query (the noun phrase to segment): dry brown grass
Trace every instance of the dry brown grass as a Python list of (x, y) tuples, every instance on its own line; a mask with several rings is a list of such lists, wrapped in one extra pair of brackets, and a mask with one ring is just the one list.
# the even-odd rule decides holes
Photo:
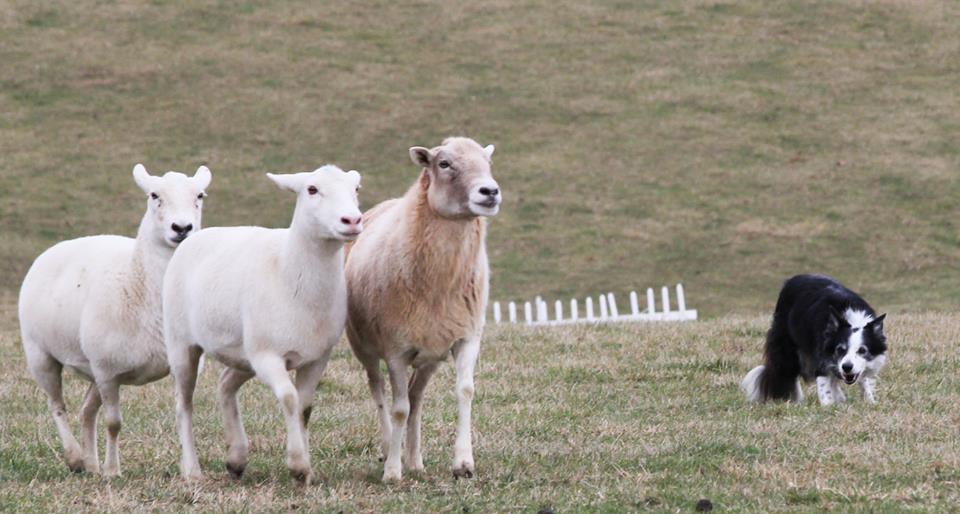
[[(207, 480), (193, 487), (176, 478), (178, 455), (170, 380), (123, 392), (125, 421), (121, 447), (124, 477), (111, 481), (68, 473), (41, 393), (26, 374), (17, 336), (9, 323), (0, 336), (0, 356), (7, 365), (0, 386), (0, 510), (155, 511), (186, 508), (199, 511), (311, 510), (357, 512), (383, 511), (532, 512), (549, 505), (557, 511), (690, 511), (699, 498), (708, 498), (719, 508), (732, 511), (949, 511), (960, 501), (958, 418), (960, 362), (953, 348), (960, 337), (960, 317), (952, 314), (892, 315), (889, 324), (891, 357), (878, 388), (880, 404), (872, 407), (856, 400), (835, 408), (820, 408), (810, 398), (804, 406), (747, 406), (736, 387), (741, 376), (759, 361), (766, 316), (677, 324), (603, 326), (542, 330), (495, 328), (489, 331), (479, 366), (476, 423), (477, 478), (455, 481), (448, 471), (455, 418), (452, 369), (446, 365), (431, 386), (424, 422), (427, 473), (391, 486), (380, 484), (376, 424), (361, 369), (344, 345), (337, 351), (321, 388), (311, 427), (313, 465), (324, 483), (304, 489), (294, 486), (283, 465), (282, 420), (275, 401), (264, 386), (253, 383), (242, 392), (242, 406), (252, 445), (252, 461), (242, 482), (231, 481), (223, 470), (224, 444), (214, 402), (215, 364), (205, 371), (198, 394), (197, 439)], [(82, 384), (68, 380), (69, 406), (78, 405)]]

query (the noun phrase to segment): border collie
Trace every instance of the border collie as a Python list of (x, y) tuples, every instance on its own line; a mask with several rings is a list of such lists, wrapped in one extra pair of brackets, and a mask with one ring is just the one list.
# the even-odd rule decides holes
[(841, 381), (849, 385), (859, 383), (865, 402), (876, 403), (874, 395), (875, 378), (886, 361), (886, 338), (883, 331), (884, 314), (879, 316), (858, 294), (848, 289), (832, 278), (819, 275), (798, 275), (786, 281), (780, 293), (766, 341), (763, 364), (751, 370), (741, 382), (741, 388), (749, 401), (760, 402), (771, 400), (802, 402), (803, 396), (800, 379), (816, 381), (820, 405), (829, 405), (847, 400), (840, 387)]

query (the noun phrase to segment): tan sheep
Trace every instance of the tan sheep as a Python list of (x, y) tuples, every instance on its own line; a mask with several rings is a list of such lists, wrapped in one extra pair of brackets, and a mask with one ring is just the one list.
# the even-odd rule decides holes
[[(407, 432), (405, 463), (413, 471), (423, 470), (420, 440), (421, 409), (424, 391), (439, 363), (452, 353), (455, 359), (458, 420), (453, 466), (454, 477), (472, 477), (474, 470), (471, 434), (471, 408), (474, 389), (473, 371), (478, 357), (488, 295), (489, 269), (485, 245), (486, 217), (497, 215), (501, 201), (499, 187), (491, 173), (492, 144), (484, 148), (471, 139), (458, 137), (446, 139), (436, 148), (412, 147), (409, 156), (422, 170), (418, 181), (400, 198), (385, 201), (364, 214), (365, 231), (348, 249), (346, 272), (349, 295), (347, 332), (353, 351), (366, 369), (371, 392), (378, 409), (385, 460), (383, 481), (401, 479), (401, 452), (405, 428)], [(387, 363), (394, 404), (388, 412), (384, 404), (384, 381), (378, 364), (381, 359)], [(407, 366), (414, 368), (408, 383)]]

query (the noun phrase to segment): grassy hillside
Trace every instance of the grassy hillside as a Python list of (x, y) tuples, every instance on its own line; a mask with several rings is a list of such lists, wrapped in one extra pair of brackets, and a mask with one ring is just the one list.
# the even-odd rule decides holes
[(0, 5), (0, 286), (15, 290), (32, 257), (59, 239), (100, 232), (133, 233), (144, 204), (129, 176), (133, 163), (143, 161), (151, 171), (188, 170), (207, 162), (215, 176), (206, 215), (206, 224), (286, 224), (293, 201), (262, 178), (265, 171), (302, 171), (331, 161), (363, 172), (365, 206), (401, 193), (415, 176), (406, 147), (437, 144), (444, 135), (465, 134), (498, 146), (494, 168), (507, 200), (490, 233), (495, 299), (593, 293), (685, 281), (691, 305), (708, 315), (769, 309), (781, 279), (799, 271), (829, 271), (889, 310), (960, 306), (960, 236), (957, 229), (960, 157), (960, 3), (944, 1), (703, 2), (495, 1), (469, 5), (446, 2), (189, 2), (13, 2)]
[[(478, 370), (474, 409), (476, 478), (454, 481), (450, 473), (456, 407), (452, 366), (443, 366), (430, 387), (424, 413), (425, 475), (407, 477), (399, 485), (381, 485), (377, 423), (360, 366), (344, 345), (337, 350), (319, 392), (310, 427), (312, 465), (324, 482), (305, 489), (295, 486), (284, 466), (283, 422), (276, 401), (265, 386), (253, 381), (241, 391), (241, 406), (251, 443), (251, 462), (241, 483), (230, 480), (224, 470), (225, 445), (215, 400), (216, 364), (205, 370), (197, 391), (196, 432), (199, 455), (208, 479), (192, 487), (176, 478), (179, 453), (174, 427), (172, 383), (170, 377), (145, 387), (124, 389), (124, 426), (120, 441), (123, 477), (110, 481), (70, 473), (63, 463), (57, 435), (39, 390), (28, 376), (11, 326), (0, 329), (0, 359), (10, 371), (0, 376), (0, 457), (0, 511), (51, 510), (130, 512), (192, 510), (200, 512), (268, 511), (369, 512), (534, 512), (549, 506), (556, 512), (692, 512), (698, 500), (707, 498), (721, 512), (950, 512), (960, 500), (960, 441), (957, 430), (960, 395), (960, 364), (953, 349), (960, 334), (960, 316), (905, 315), (889, 327), (891, 357), (878, 385), (878, 406), (865, 405), (853, 388), (851, 403), (831, 408), (818, 407), (812, 387), (803, 406), (746, 406), (736, 387), (743, 374), (758, 362), (766, 317), (732, 317), (685, 324), (644, 324), (552, 330), (490, 330)], [(72, 420), (86, 385), (73, 378), (66, 385)]]

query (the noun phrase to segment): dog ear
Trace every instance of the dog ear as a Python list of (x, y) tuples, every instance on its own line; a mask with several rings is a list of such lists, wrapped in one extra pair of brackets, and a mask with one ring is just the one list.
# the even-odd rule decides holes
[(873, 334), (879, 337), (883, 337), (884, 335), (883, 328), (884, 330), (884, 321), (886, 314), (884, 313), (867, 324), (870, 330), (872, 330)]
[(839, 328), (840, 325), (844, 318), (842, 316), (831, 304), (828, 308), (828, 312), (825, 332), (829, 334), (835, 333)]

